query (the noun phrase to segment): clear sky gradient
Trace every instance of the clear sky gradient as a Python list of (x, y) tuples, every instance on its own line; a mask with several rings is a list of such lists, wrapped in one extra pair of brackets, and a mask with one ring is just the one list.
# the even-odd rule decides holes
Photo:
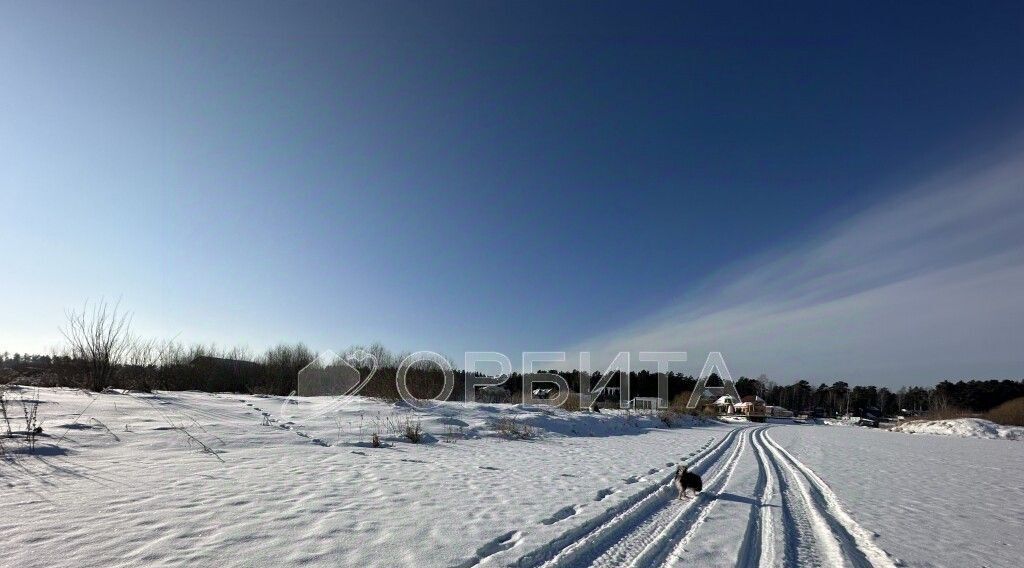
[(593, 350), (595, 364), (616, 350), (689, 350), (685, 370), (698, 371), (708, 350), (722, 351), (734, 375), (900, 385), (952, 377), (1021, 378), (1024, 370), (1024, 3), (673, 3), (643, 6), (606, 2), (218, 2), (0, 2), (0, 254), (0, 351), (43, 351), (58, 341), (64, 310), (98, 298), (122, 298), (144, 335), (259, 349), (280, 341), (302, 341), (322, 350), (378, 340), (397, 350), (435, 349), (459, 360), (465, 350), (502, 351), (516, 361), (522, 351)]

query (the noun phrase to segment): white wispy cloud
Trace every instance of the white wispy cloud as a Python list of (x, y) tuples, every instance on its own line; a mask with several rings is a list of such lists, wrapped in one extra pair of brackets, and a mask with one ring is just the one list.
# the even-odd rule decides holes
[(1024, 151), (1007, 153), (998, 163), (950, 170), (903, 190), (797, 244), (779, 248), (728, 267), (660, 313), (623, 329), (579, 343), (575, 350), (592, 350), (596, 364), (618, 351), (687, 350), (692, 366), (698, 366), (708, 351), (722, 351), (734, 376), (765, 373), (774, 379), (847, 380), (856, 383), (892, 384), (925, 383), (948, 377), (1024, 377)]

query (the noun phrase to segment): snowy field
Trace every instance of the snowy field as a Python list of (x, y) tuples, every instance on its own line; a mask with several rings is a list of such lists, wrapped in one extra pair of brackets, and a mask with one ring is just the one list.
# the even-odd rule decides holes
[[(295, 399), (205, 393), (99, 394), (41, 388), (39, 414), (46, 432), (33, 456), (11, 441), (0, 465), (0, 526), (5, 566), (483, 566), (895, 566), (1018, 566), (1024, 531), (1024, 444), (1010, 441), (911, 435), (857, 428), (688, 422), (669, 430), (655, 417), (560, 412), (543, 407), (448, 403), (429, 413), (366, 399), (339, 409), (323, 398)], [(704, 476), (704, 493), (680, 502), (668, 482), (680, 462)], [(420, 444), (412, 444), (400, 434), (418, 423), (425, 430)], [(369, 445), (373, 431), (379, 430), (383, 448)]]

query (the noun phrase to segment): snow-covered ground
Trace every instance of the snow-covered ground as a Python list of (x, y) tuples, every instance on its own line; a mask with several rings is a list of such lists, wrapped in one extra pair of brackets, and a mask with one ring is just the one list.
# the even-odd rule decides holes
[(1008, 426), (977, 418), (961, 418), (954, 419), (927, 421), (912, 421), (901, 424), (892, 428), (893, 431), (920, 434), (930, 434), (993, 439), (1019, 440), (1024, 441), (1024, 427)]
[[(40, 414), (46, 434), (33, 456), (8, 441), (9, 456), (0, 462), (0, 535), (5, 566), (264, 566), (653, 566), (657, 565), (752, 566), (892, 566), (898, 558), (914, 566), (1015, 566), (1022, 554), (1024, 445), (1010, 442), (898, 435), (866, 429), (767, 424), (689, 422), (669, 430), (656, 418), (616, 413), (568, 413), (543, 407), (448, 403), (429, 413), (364, 398), (340, 409), (324, 398), (294, 399), (205, 393), (95, 394), (59, 389), (40, 389)], [(677, 464), (686, 464), (703, 476), (705, 489), (697, 498), (679, 501), (669, 483)], [(422, 443), (412, 444), (399, 435), (418, 421), (425, 431)], [(370, 447), (371, 433), (379, 428), (384, 447)]]
[(878, 539), (884, 548), (910, 566), (977, 567), (1020, 567), (1024, 552), (1024, 486), (1020, 478), (1024, 469), (1024, 444), (1012, 441), (940, 436), (913, 436), (870, 428), (841, 428), (822, 426), (772, 428), (771, 434), (778, 442), (824, 478), (840, 500), (863, 527), (883, 535)]

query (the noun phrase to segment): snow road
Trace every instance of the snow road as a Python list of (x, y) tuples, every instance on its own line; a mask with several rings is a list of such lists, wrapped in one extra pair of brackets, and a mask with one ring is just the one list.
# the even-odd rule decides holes
[(768, 433), (772, 426), (739, 427), (685, 462), (704, 479), (704, 490), (694, 498), (678, 500), (670, 473), (654, 489), (607, 520), (584, 531), (571, 530), (550, 544), (519, 558), (514, 564), (547, 568), (585, 566), (604, 567), (628, 566), (633, 567), (702, 565), (754, 567), (789, 566), (815, 566), (894, 567), (899, 562), (874, 543), (872, 534), (861, 527), (848, 515), (826, 483), (816, 473), (775, 442)]

